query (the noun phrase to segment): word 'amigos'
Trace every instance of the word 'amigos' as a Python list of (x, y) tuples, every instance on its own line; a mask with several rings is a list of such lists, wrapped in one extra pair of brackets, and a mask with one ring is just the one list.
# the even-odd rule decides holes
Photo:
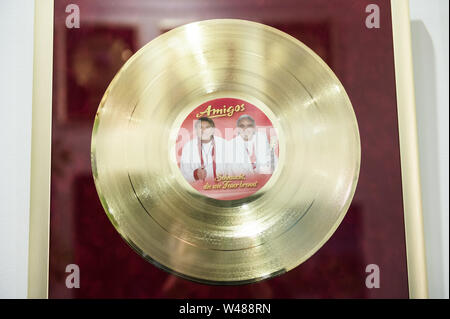
[(222, 109), (218, 109), (214, 108), (210, 105), (203, 111), (200, 112), (196, 114), (197, 119), (198, 118), (203, 117), (207, 117), (212, 118), (228, 116), (229, 117), (233, 116), (233, 114), (237, 112), (241, 112), (245, 111), (245, 104), (239, 104), (241, 105), (232, 106), (228, 106), (228, 108), (225, 104)]

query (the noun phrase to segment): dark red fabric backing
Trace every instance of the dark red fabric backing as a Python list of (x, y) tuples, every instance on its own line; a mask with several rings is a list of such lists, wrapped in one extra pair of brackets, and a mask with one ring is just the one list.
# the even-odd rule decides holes
[[(408, 298), (408, 291), (399, 146), (390, 4), (387, 0), (376, 1), (380, 8), (381, 20), (379, 29), (366, 29), (366, 7), (373, 0), (316, 0), (270, 1), (260, 0), (180, 1), (178, 5), (170, 1), (126, 1), (78, 0), (81, 17), (81, 29), (69, 29), (65, 27), (66, 7), (72, 1), (56, 0), (54, 16), (54, 51), (50, 249), (49, 298), (336, 298)], [(355, 109), (361, 135), (362, 157), (360, 179), (353, 202), (343, 222), (329, 241), (310, 259), (295, 269), (279, 277), (248, 285), (233, 287), (203, 285), (179, 278), (155, 267), (136, 254), (119, 236), (105, 214), (98, 198), (91, 173), (90, 152), (91, 135), (94, 116), (101, 98), (109, 82), (130, 54), (161, 33), (173, 27), (167, 21), (187, 22), (197, 20), (226, 17), (247, 19), (269, 24), (293, 35), (317, 52), (330, 66), (344, 85)], [(81, 274), (81, 288), (68, 290), (65, 285), (65, 266), (73, 263), (79, 265)], [(379, 289), (368, 289), (365, 284), (367, 264), (376, 264), (380, 267), (381, 285)]]

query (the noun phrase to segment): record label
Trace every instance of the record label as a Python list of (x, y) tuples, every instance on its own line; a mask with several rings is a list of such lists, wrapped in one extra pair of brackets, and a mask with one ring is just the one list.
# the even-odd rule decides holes
[(184, 178), (192, 187), (205, 196), (220, 200), (233, 200), (248, 197), (263, 187), (271, 177), (277, 166), (279, 155), (276, 131), (272, 123), (265, 113), (256, 106), (242, 99), (230, 98), (219, 98), (203, 103), (190, 112), (183, 122), (179, 130), (176, 147), (177, 164)]

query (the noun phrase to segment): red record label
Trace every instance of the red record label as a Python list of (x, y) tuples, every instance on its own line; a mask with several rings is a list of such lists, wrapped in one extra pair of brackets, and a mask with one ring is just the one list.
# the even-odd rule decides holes
[(276, 132), (270, 120), (264, 112), (254, 105), (242, 99), (230, 98), (220, 98), (205, 102), (194, 109), (184, 120), (179, 130), (176, 147), (178, 167), (186, 180), (191, 186), (204, 195), (219, 200), (232, 200), (244, 198), (253, 194), (263, 187), (271, 177), (277, 165), (279, 153)]

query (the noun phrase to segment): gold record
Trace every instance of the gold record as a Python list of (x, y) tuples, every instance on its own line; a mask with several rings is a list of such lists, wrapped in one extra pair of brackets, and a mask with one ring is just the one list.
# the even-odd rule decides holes
[[(240, 284), (253, 282), (285, 273), (308, 259), (329, 239), (345, 216), (355, 191), (360, 167), (360, 143), (357, 122), (351, 103), (342, 85), (327, 65), (307, 46), (287, 34), (266, 25), (243, 20), (220, 19), (195, 22), (174, 29), (151, 41), (130, 58), (109, 85), (97, 111), (92, 137), (91, 154), (93, 173), (98, 194), (108, 217), (122, 237), (137, 253), (158, 267), (187, 279), (210, 284)], [(270, 119), (277, 133), (279, 149), (277, 167), (267, 183), (255, 193), (242, 199), (221, 200), (206, 196), (190, 186), (181, 173), (177, 163), (175, 146), (180, 125), (193, 108), (206, 101), (225, 97), (243, 99), (259, 107)]]

